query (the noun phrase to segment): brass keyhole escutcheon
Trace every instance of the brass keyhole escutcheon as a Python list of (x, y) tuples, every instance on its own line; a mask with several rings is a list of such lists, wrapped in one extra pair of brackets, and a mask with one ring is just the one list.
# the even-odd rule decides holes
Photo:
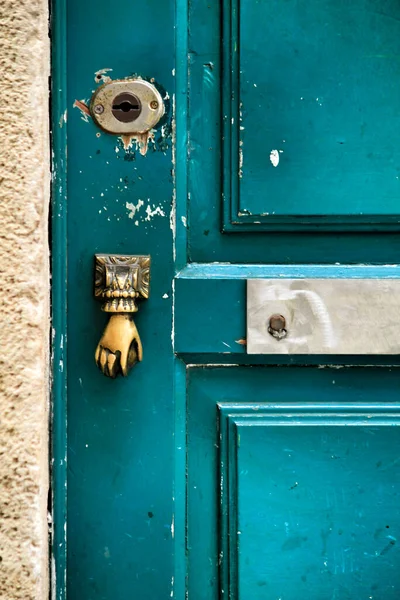
[(128, 123), (132, 122), (138, 118), (142, 110), (140, 101), (138, 97), (133, 94), (128, 92), (123, 93), (119, 94), (114, 98), (112, 105), (112, 113), (117, 120), (123, 123)]
[(90, 104), (90, 110), (94, 123), (99, 126), (102, 130), (115, 135), (135, 135), (150, 132), (159, 122), (165, 111), (164, 101), (156, 86), (149, 82), (140, 78), (109, 81), (102, 85), (94, 92)]

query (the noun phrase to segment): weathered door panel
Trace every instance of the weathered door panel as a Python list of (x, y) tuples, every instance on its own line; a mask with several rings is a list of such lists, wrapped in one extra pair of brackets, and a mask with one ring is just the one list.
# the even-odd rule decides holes
[[(334, 218), (351, 219), (355, 226), (364, 223), (370, 227), (374, 221), (387, 222), (398, 213), (399, 163), (391, 131), (400, 127), (400, 120), (396, 106), (400, 100), (400, 93), (397, 83), (400, 76), (400, 65), (398, 59), (400, 28), (400, 7), (396, 1), (357, 0), (347, 4), (331, 0), (257, 3), (232, 0), (225, 3), (224, 23), (231, 19), (230, 41), (223, 51), (223, 64), (230, 68), (234, 93), (230, 141), (232, 152), (232, 225), (268, 225), (280, 218), (284, 220), (297, 215), (297, 227), (308, 216), (310, 224), (319, 215), (325, 223), (334, 223)], [(235, 167), (239, 159), (239, 171)]]
[[(340, 2), (250, 2), (227, 0), (210, 5), (199, 0), (190, 7), (189, 68), (190, 93), (189, 125), (190, 137), (188, 241), (189, 255), (193, 262), (231, 261), (237, 263), (322, 263), (393, 262), (391, 257), (400, 240), (391, 231), (398, 229), (399, 159), (394, 133), (398, 128), (396, 81), (399, 73), (399, 5), (394, 1), (362, 0), (348, 4)], [(368, 243), (362, 243), (353, 232), (368, 231)], [(279, 162), (275, 167), (270, 155), (278, 152)], [(269, 234), (248, 236), (262, 230)], [(205, 196), (210, 210), (203, 209)], [(230, 235), (221, 235), (221, 228)]]
[(314, 599), (377, 597), (397, 598), (399, 586), (397, 541), (400, 524), (398, 455), (400, 440), (399, 426), (400, 408), (395, 388), (399, 383), (399, 369), (374, 368), (232, 367), (190, 367), (187, 382), (188, 458), (188, 544), (189, 564), (188, 587), (190, 598), (286, 598), (295, 600), (301, 596)]

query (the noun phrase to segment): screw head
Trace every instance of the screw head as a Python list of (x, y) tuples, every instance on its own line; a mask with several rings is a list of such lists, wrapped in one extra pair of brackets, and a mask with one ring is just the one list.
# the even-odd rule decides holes
[(287, 336), (286, 324), (286, 320), (284, 316), (280, 314), (273, 314), (269, 319), (268, 327), (268, 331), (275, 339), (280, 340)]
[(284, 317), (282, 315), (278, 314), (274, 314), (270, 317), (269, 322), (269, 326), (272, 330), (277, 331), (284, 329), (286, 325), (286, 321)]
[(94, 112), (99, 115), (103, 113), (104, 111), (104, 106), (101, 104), (96, 104), (94, 107)]
[(153, 109), (157, 109), (158, 107), (158, 102), (154, 100), (150, 102), (150, 107)]

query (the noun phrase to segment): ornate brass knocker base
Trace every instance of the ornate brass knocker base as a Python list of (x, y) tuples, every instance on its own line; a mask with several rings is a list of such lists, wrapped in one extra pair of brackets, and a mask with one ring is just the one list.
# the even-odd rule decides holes
[(150, 256), (95, 255), (95, 296), (104, 302), (101, 310), (112, 313), (95, 353), (96, 363), (104, 375), (114, 378), (119, 374), (126, 376), (130, 370), (143, 356), (142, 344), (132, 314), (138, 310), (136, 303), (137, 298), (148, 298), (149, 290)]

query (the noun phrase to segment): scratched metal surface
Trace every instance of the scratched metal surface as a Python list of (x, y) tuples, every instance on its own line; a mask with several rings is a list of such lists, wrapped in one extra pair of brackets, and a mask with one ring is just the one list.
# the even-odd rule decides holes
[[(247, 353), (252, 354), (298, 354), (391, 355), (400, 353), (400, 279), (281, 279), (254, 279), (247, 281)], [(286, 322), (286, 336), (279, 339), (269, 332), (269, 317), (275, 314), (282, 315)]]

